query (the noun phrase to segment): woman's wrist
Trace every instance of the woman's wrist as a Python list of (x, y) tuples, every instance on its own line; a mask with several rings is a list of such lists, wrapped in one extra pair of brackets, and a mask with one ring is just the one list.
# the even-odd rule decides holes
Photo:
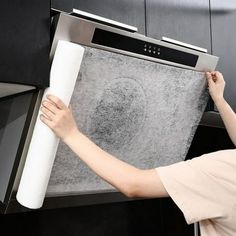
[(70, 133), (67, 133), (69, 134), (65, 136), (62, 140), (66, 145), (70, 146), (70, 144), (74, 141), (72, 140), (76, 140), (76, 138), (79, 134), (80, 136), (80, 130), (79, 132), (78, 128), (74, 128)]
[(217, 108), (219, 109), (220, 107), (225, 105), (226, 103), (226, 99), (225, 101), (224, 97), (221, 97), (216, 99), (215, 98), (214, 102)]

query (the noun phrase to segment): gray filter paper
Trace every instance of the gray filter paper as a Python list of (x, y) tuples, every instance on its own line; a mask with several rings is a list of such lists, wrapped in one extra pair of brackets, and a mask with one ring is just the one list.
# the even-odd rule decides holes
[[(71, 102), (73, 110), (79, 129), (100, 147), (118, 158), (139, 168), (145, 169), (172, 164), (184, 160), (186, 156), (196, 130), (206, 106), (209, 97), (206, 87), (206, 81), (204, 77), (204, 73), (175, 67), (114, 53), (92, 48), (85, 47), (85, 52)], [(114, 191), (114, 188), (95, 174), (64, 144), (60, 141), (47, 192), (48, 194), (93, 193)]]

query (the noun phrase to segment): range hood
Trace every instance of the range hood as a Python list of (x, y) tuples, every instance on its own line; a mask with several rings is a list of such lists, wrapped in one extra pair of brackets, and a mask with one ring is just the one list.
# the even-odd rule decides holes
[(3, 98), (4, 97), (13, 95), (25, 92), (32, 90), (33, 90), (36, 88), (33, 86), (24, 85), (20, 84), (8, 83), (0, 82), (0, 98)]
[(205, 49), (184, 43), (175, 40), (171, 40), (165, 37), (160, 40), (150, 38), (133, 31), (131, 32), (130, 27), (124, 27), (121, 29), (118, 24), (113, 24), (113, 25), (102, 22), (100, 18), (98, 19), (91, 14), (85, 15), (80, 11), (74, 9), (71, 14), (61, 12), (54, 17), (53, 23), (54, 35), (52, 43), (51, 54), (53, 56), (58, 40), (63, 40), (91, 47), (105, 50), (126, 55), (165, 64), (198, 71), (210, 71), (215, 69), (219, 58), (215, 56), (206, 53)]

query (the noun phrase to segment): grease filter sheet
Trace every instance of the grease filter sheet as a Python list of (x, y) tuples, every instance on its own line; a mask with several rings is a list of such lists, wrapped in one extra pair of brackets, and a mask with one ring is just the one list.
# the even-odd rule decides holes
[[(208, 100), (208, 95), (204, 73), (174, 67), (93, 48), (85, 47), (85, 53), (71, 102), (73, 110), (79, 129), (99, 146), (117, 157), (139, 168), (147, 169), (170, 164), (184, 160)], [(114, 188), (95, 174), (65, 145), (60, 142), (47, 191), (50, 195), (78, 193), (82, 194), (114, 191)]]

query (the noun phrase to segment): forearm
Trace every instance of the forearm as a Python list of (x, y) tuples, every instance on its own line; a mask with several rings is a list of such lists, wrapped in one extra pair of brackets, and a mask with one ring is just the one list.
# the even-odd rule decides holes
[(120, 160), (104, 151), (91, 141), (84, 135), (78, 131), (76, 124), (71, 111), (60, 99), (52, 95), (50, 95), (43, 103), (43, 107), (41, 107), (42, 114), (39, 119), (54, 131), (56, 135), (62, 139), (81, 159), (83, 161), (97, 174), (116, 188), (129, 197), (166, 197), (168, 194), (164, 187), (160, 178), (155, 169), (143, 170), (139, 169)]
[(215, 103), (221, 116), (227, 131), (231, 139), (235, 146), (236, 146), (236, 115), (235, 113), (230, 106), (225, 100), (226, 99), (221, 99), (215, 102)]
[(91, 141), (84, 135), (78, 131), (75, 131), (73, 135), (71, 135), (64, 141), (81, 159), (83, 161), (97, 174), (127, 196), (130, 196), (132, 192), (134, 192), (135, 185), (136, 181), (135, 182), (136, 178), (139, 174), (140, 170), (116, 158), (108, 153), (104, 151)]

